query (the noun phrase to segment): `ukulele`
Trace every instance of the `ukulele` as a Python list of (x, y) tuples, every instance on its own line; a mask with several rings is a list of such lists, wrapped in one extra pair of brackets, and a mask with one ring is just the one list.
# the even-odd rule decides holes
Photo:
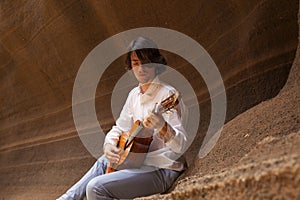
[[(140, 168), (143, 163), (150, 146), (152, 139), (153, 129), (146, 128), (141, 121), (137, 120), (131, 128), (129, 132), (124, 132), (120, 135), (119, 140), (117, 144), (117, 147), (123, 150), (117, 163), (110, 163), (106, 170), (106, 173), (110, 173), (119, 170), (123, 169), (136, 168)], [(157, 106), (153, 110), (154, 113), (159, 113), (161, 114), (175, 107), (179, 102), (178, 98), (180, 93), (176, 92), (165, 99)]]

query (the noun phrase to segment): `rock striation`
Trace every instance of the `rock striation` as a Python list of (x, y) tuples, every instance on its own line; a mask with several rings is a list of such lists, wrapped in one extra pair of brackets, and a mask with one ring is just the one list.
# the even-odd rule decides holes
[[(227, 99), (226, 125), (215, 148), (204, 159), (196, 159), (210, 120), (210, 97), (203, 79), (187, 61), (169, 52), (165, 52), (171, 66), (188, 79), (196, 94), (201, 112), (201, 119), (197, 136), (186, 154), (190, 167), (177, 182), (168, 194), (148, 197), (152, 199), (180, 199), (184, 197), (192, 199), (204, 198), (211, 199), (235, 196), (242, 199), (252, 193), (252, 198), (270, 198), (280, 195), (288, 199), (299, 198), (299, 124), (299, 51), (296, 56), (298, 41), (298, 18), (299, 2), (295, 0), (255, 0), (250, 2), (215, 0), (208, 2), (193, 0), (187, 2), (177, 1), (98, 1), (94, 0), (80, 1), (17, 1), (3, 0), (0, 5), (0, 151), (1, 199), (54, 199), (68, 188), (86, 172), (95, 160), (84, 147), (77, 134), (72, 115), (72, 94), (74, 81), (80, 65), (91, 50), (108, 37), (129, 29), (140, 27), (162, 27), (177, 30), (189, 36), (201, 44), (211, 56), (218, 67), (225, 84)], [(114, 86), (124, 73), (122, 57), (110, 65), (98, 86), (95, 99), (99, 122), (104, 131), (108, 131), (114, 122), (110, 105), (110, 100)]]

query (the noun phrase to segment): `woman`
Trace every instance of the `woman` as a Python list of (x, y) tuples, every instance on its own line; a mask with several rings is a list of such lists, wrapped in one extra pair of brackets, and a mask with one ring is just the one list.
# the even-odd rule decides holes
[[(173, 87), (159, 80), (158, 75), (165, 71), (166, 59), (162, 56), (155, 43), (147, 38), (140, 37), (130, 43), (126, 61), (128, 71), (132, 70), (139, 84), (139, 85), (131, 90), (128, 96), (120, 115), (115, 124), (106, 136), (103, 148), (105, 154), (100, 157), (89, 171), (73, 186), (64, 194), (58, 200), (73, 200), (81, 199), (86, 195), (88, 200), (101, 199), (128, 199), (160, 193), (167, 191), (185, 168), (186, 164), (184, 160), (180, 157), (183, 153), (187, 142), (186, 133), (183, 126), (180, 113), (184, 106), (182, 102), (174, 109), (165, 113), (155, 112), (156, 105), (176, 92)], [(152, 140), (147, 154), (141, 167), (135, 168), (122, 169), (111, 173), (105, 173), (108, 166), (119, 161), (123, 152), (117, 145), (119, 138), (122, 133), (130, 130), (136, 120), (139, 120), (147, 130), (151, 130)]]

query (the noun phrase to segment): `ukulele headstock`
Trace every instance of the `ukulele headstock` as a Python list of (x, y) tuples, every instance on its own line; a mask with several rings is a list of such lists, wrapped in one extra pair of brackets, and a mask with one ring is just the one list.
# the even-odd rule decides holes
[(164, 112), (165, 112), (173, 108), (177, 105), (178, 105), (179, 101), (179, 92), (176, 91), (176, 92), (161, 102), (160, 105), (163, 113)]

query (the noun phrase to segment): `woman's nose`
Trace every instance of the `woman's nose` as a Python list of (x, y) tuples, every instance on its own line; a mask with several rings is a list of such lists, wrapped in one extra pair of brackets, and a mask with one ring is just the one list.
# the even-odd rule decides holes
[(138, 65), (138, 70), (141, 71), (145, 69), (145, 65), (141, 64)]

